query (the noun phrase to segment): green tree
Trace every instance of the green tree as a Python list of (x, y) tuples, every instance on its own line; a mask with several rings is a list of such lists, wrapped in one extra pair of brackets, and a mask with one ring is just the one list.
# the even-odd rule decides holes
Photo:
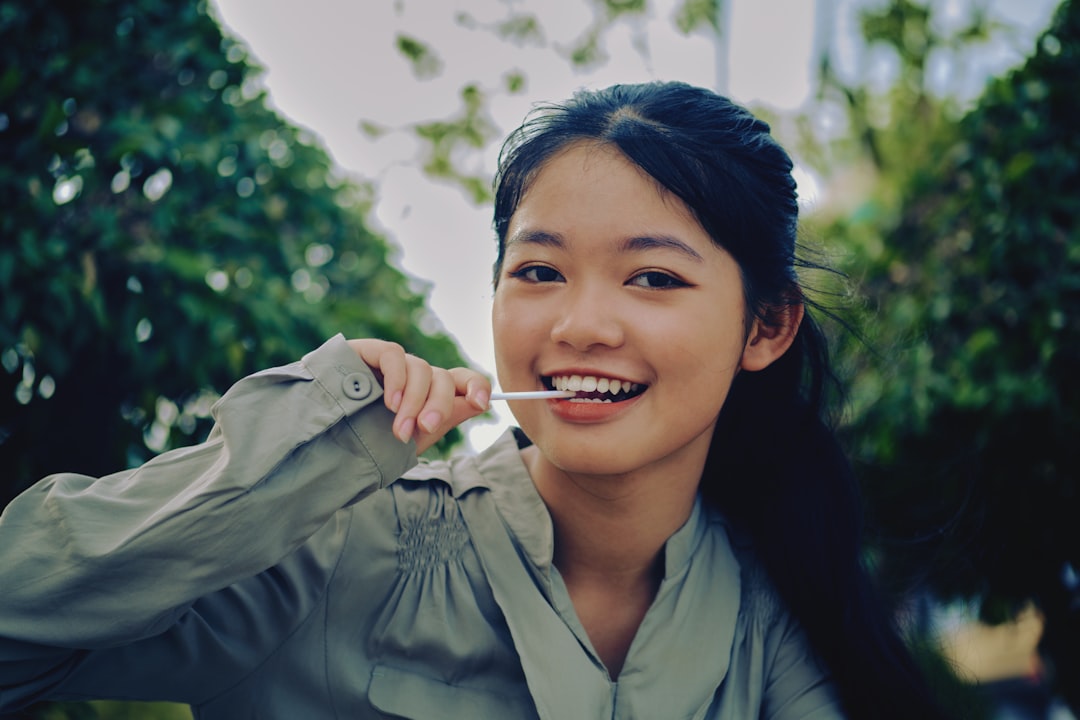
[(207, 431), (209, 403), (232, 382), (253, 370), (293, 360), (336, 332), (393, 339), (436, 363), (461, 364), (458, 350), (426, 310), (423, 289), (393, 267), (394, 250), (366, 224), (371, 189), (344, 178), (315, 139), (267, 108), (257, 68), (247, 60), (244, 47), (223, 35), (204, 2), (97, 0), (80, 2), (0, 1), (0, 364), (0, 467), (4, 468), (0, 499), (4, 500), (43, 474), (62, 469), (98, 474), (140, 462), (159, 449), (199, 439)]
[[(1075, 81), (1080, 68), (1080, 2), (1068, 1), (1022, 67), (990, 83), (974, 108), (954, 124), (923, 120), (928, 97), (914, 83), (885, 100), (894, 123), (883, 129), (868, 126), (862, 138), (877, 160), (875, 190), (852, 214), (834, 218), (817, 231), (840, 241), (847, 251), (845, 268), (859, 280), (871, 349), (849, 342), (842, 355), (853, 371), (852, 410), (847, 427), (876, 523), (883, 529), (882, 566), (891, 579), (921, 577), (939, 597), (977, 599), (987, 620), (1006, 620), (1026, 601), (1034, 601), (1046, 616), (1043, 654), (1073, 710), (1080, 710), (1080, 600), (1075, 573), (1080, 566), (1080, 449), (1080, 382), (1080, 143), (1075, 120), (1080, 110)], [(887, 10), (868, 25), (890, 35), (902, 54), (904, 38), (920, 37), (903, 23), (926, 23), (919, 13), (892, 15)]]

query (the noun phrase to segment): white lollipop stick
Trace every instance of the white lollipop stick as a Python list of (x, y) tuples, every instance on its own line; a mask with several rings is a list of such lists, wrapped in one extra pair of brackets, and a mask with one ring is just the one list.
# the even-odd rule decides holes
[(528, 391), (506, 392), (493, 392), (490, 397), (491, 400), (513, 400), (546, 399), (571, 398), (576, 396), (576, 391), (565, 391), (552, 390), (548, 391)]

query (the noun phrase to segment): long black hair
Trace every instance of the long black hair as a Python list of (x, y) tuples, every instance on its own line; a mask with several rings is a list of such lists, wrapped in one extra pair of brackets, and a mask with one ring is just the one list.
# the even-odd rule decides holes
[(797, 195), (790, 157), (771, 135), (769, 125), (721, 95), (682, 83), (647, 83), (580, 92), (565, 104), (540, 106), (504, 144), (495, 181), (494, 224), (498, 240), (496, 279), (502, 264), (508, 223), (522, 198), (548, 159), (574, 142), (599, 142), (616, 148), (688, 207), (711, 238), (733, 256), (741, 270), (748, 311), (767, 323), (791, 305), (809, 306), (790, 349), (765, 370), (737, 374), (716, 425), (700, 486), (701, 495), (750, 538), (754, 552), (833, 677), (847, 714), (854, 718), (934, 718), (943, 716), (876, 591), (863, 561), (862, 511), (854, 475), (829, 423), (832, 376), (826, 339), (814, 317), (814, 306), (800, 284), (798, 268), (813, 265), (799, 256)]

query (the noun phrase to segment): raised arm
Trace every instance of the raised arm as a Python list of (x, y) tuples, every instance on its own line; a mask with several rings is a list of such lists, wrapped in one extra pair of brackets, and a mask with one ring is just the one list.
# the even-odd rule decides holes
[[(401, 391), (396, 423), (379, 383), (384, 374), (377, 358), (361, 359), (359, 349), (338, 336), (296, 363), (251, 375), (231, 388), (214, 408), (215, 426), (206, 443), (165, 453), (143, 466), (97, 479), (75, 474), (60, 474), (44, 479), (14, 500), (0, 519), (0, 710), (30, 692), (44, 697), (81, 653), (138, 642), (163, 632), (187, 616), (197, 600), (245, 580), (254, 592), (278, 592), (280, 585), (249, 581), (290, 557), (324, 527), (337, 511), (394, 480), (415, 462), (418, 442), (429, 444), (465, 416), (481, 412), (470, 400), (465, 408), (452, 394), (483, 391), (487, 382), (471, 371), (454, 371), (463, 384), (420, 392), (396, 377), (393, 361), (385, 362), (396, 393)], [(438, 428), (394, 436), (403, 423), (402, 411), (428, 413), (443, 412)], [(302, 564), (334, 563), (333, 554), (316, 547)], [(411, 373), (418, 389), (423, 370)], [(287, 631), (287, 621), (279, 618), (280, 632)], [(301, 582), (311, 582), (310, 566)]]

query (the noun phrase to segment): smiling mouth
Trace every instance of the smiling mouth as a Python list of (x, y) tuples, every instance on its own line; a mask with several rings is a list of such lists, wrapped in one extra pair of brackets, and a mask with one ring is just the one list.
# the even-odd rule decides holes
[(542, 381), (546, 388), (553, 390), (569, 390), (577, 393), (576, 397), (570, 398), (568, 402), (585, 402), (612, 403), (625, 401), (642, 394), (649, 386), (618, 379), (600, 376), (584, 375), (559, 375), (555, 376), (542, 376)]

